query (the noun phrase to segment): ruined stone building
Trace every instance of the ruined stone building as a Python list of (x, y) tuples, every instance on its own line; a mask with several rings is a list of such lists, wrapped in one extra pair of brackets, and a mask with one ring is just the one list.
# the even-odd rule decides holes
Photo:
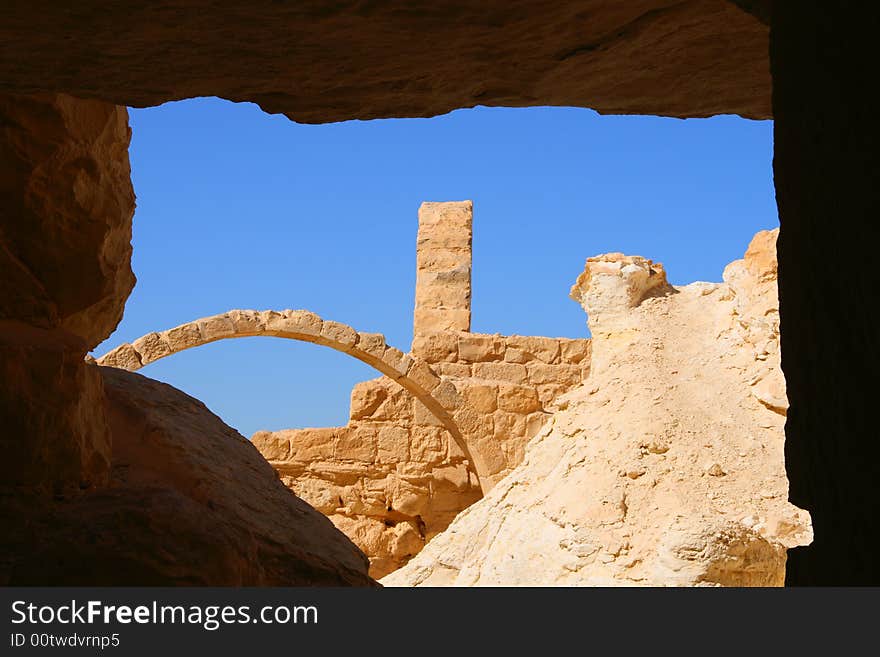
[[(302, 310), (268, 311), (235, 310), (141, 337), (106, 354), (97, 363), (134, 370), (163, 357), (216, 340), (259, 335), (301, 340), (337, 349), (376, 367), (385, 376), (358, 384), (353, 390), (347, 426), (257, 432), (251, 440), (295, 495), (331, 519), (370, 559), (369, 576), (404, 585), (652, 584), (779, 585), (784, 581), (786, 549), (811, 542), (810, 516), (787, 502), (782, 426), (788, 405), (779, 364), (775, 231), (758, 234), (744, 260), (727, 267), (724, 284), (697, 283), (678, 289), (668, 284), (663, 266), (641, 257), (610, 253), (588, 259), (571, 292), (587, 312), (593, 340), (471, 333), (472, 203), (468, 202), (423, 203), (419, 211), (413, 343), (409, 354), (386, 345), (382, 335), (361, 332)], [(499, 508), (495, 485), (505, 491), (506, 506)], [(540, 450), (529, 442), (538, 435), (545, 446)], [(400, 572), (427, 545), (426, 554)], [(569, 459), (569, 471), (557, 471)]]
[[(880, 23), (877, 3), (750, 0), (516, 0), (454, 3), (454, 12), (423, 0), (338, 6), (319, 2), (204, 2), (121, 3), (102, 0), (39, 4), (12, 0), (0, 8), (0, 502), (0, 584), (376, 585), (369, 572), (384, 573), (408, 560), (382, 582), (411, 585), (519, 582), (530, 572), (554, 583), (780, 583), (784, 558), (786, 584), (854, 585), (879, 584), (877, 511), (880, 456), (875, 405), (880, 348), (872, 246), (877, 210), (880, 106), (866, 81)], [(574, 293), (591, 321), (591, 343), (468, 333), (466, 206), (425, 206), (415, 340), (408, 354), (371, 335), (306, 312), (234, 311), (145, 337), (97, 365), (84, 358), (118, 326), (133, 286), (131, 234), (134, 209), (126, 106), (146, 107), (200, 95), (259, 104), (265, 111), (312, 123), (387, 117), (425, 117), (473, 106), (579, 106), (607, 113), (693, 118), (727, 114), (774, 121), (773, 176), (780, 226), (777, 237), (759, 234), (741, 262), (730, 264), (723, 282), (668, 288), (655, 264), (616, 253), (588, 262)], [(254, 438), (288, 483), (324, 513), (292, 494), (255, 447), (191, 396), (128, 370), (203, 340), (262, 334), (305, 340), (351, 353), (393, 381), (365, 383), (355, 389), (348, 426)], [(430, 229), (441, 218), (458, 229), (447, 235)], [(372, 564), (334, 521), (371, 553)], [(645, 293), (632, 308), (618, 302)]]

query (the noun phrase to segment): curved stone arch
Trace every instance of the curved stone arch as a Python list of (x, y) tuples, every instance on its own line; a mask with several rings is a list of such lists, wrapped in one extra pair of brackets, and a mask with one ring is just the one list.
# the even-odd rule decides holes
[(203, 318), (160, 332), (149, 333), (130, 343), (124, 343), (97, 359), (96, 364), (135, 371), (148, 364), (181, 351), (224, 339), (265, 336), (297, 340), (322, 345), (347, 354), (367, 364), (396, 382), (418, 399), (450, 433), (469, 461), (469, 466), (481, 487), (477, 463), (459, 426), (459, 420), (470, 426), (475, 413), (464, 404), (456, 388), (451, 382), (442, 380), (426, 362), (386, 344), (383, 334), (359, 332), (347, 325), (322, 318), (311, 312), (303, 310), (266, 311), (232, 310), (225, 313)]

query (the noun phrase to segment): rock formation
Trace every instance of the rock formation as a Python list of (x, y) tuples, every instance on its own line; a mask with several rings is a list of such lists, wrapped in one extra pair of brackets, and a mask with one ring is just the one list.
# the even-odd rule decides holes
[(590, 107), (602, 112), (700, 116), (733, 112), (756, 118), (771, 115), (767, 26), (726, 0), (581, 0), (572, 3), (553, 0), (501, 0), (431, 2), (332, 4), (319, 0), (284, 3), (267, 0), (230, 0), (207, 7), (201, 0), (119, 3), (108, 0), (78, 0), (75, 12), (60, 3), (40, 7), (18, 0), (7, 0), (0, 23), (0, 92), (29, 93), (58, 89), (83, 98), (98, 98), (123, 105), (144, 106), (187, 97), (212, 96), (259, 103), (268, 112), (282, 112), (298, 122), (314, 122), (441, 114), (460, 107), (546, 105)]
[(71, 496), (106, 481), (109, 471), (109, 432), (103, 410), (101, 379), (94, 368), (85, 367), (84, 354), (111, 334), (122, 316), (123, 305), (135, 282), (131, 269), (131, 220), (135, 209), (127, 150), (130, 136), (126, 110), (103, 102), (77, 99), (61, 94), (42, 94), (29, 97), (0, 96), (0, 373), (3, 383), (0, 392), (0, 448), (6, 456), (0, 460), (0, 495)]
[(785, 402), (780, 368), (775, 246), (777, 231), (758, 233), (743, 259), (726, 267), (723, 284), (696, 283), (676, 289), (667, 283), (663, 267), (643, 258), (610, 254), (589, 259), (571, 294), (584, 305), (593, 337), (592, 372), (586, 382), (555, 401), (559, 409), (527, 445), (523, 462), (430, 542), (408, 565), (382, 580), (387, 585), (782, 585), (787, 548), (808, 544), (812, 537), (808, 514), (788, 503), (783, 455)]
[(112, 444), (112, 472), (107, 486), (38, 509), (22, 509), (4, 524), (0, 581), (3, 585), (182, 585), (240, 586), (249, 585), (300, 586), (374, 585), (367, 575), (368, 561), (361, 552), (323, 516), (283, 487), (272, 469), (249, 442), (211, 413), (202, 403), (165, 384), (118, 369), (86, 365), (103, 379)]

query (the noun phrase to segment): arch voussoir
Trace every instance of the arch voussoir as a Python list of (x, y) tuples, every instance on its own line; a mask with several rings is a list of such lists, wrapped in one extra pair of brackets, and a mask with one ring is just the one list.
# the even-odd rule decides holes
[(479, 468), (468, 447), (468, 439), (459, 426), (456, 417), (470, 418), (461, 397), (452, 382), (442, 380), (428, 363), (387, 344), (382, 334), (359, 332), (350, 326), (336, 321), (326, 320), (307, 310), (262, 311), (235, 309), (227, 312), (195, 320), (161, 332), (151, 332), (130, 343), (124, 343), (97, 359), (96, 364), (135, 371), (151, 363), (179, 352), (224, 339), (263, 336), (297, 340), (321, 345), (347, 354), (367, 364), (396, 382), (418, 399), (450, 433), (469, 461), (472, 472), (479, 482)]

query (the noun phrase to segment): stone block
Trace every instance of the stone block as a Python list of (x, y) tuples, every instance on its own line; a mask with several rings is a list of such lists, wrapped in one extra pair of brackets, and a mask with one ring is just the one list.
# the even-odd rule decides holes
[(591, 340), (587, 339), (562, 339), (560, 342), (560, 356), (561, 362), (573, 364), (579, 364), (583, 362), (589, 362), (591, 355)]
[(413, 337), (412, 354), (421, 358), (430, 363), (435, 363), (443, 361), (454, 362), (458, 357), (458, 337), (456, 333), (443, 331), (424, 332)]
[(386, 348), (384, 335), (376, 333), (366, 333), (362, 332), (358, 334), (358, 339), (355, 348), (367, 354), (379, 359), (383, 357)]
[(471, 314), (469, 309), (436, 309), (416, 307), (414, 314), (414, 333), (419, 334), (431, 331), (470, 331)]
[(204, 341), (209, 342), (231, 337), (236, 334), (235, 328), (231, 319), (225, 314), (222, 314), (198, 320), (198, 327)]
[(421, 402), (413, 397), (413, 403), (412, 407), (413, 411), (413, 424), (416, 426), (423, 426), (444, 427), (443, 422), (439, 419)]
[(320, 334), (322, 343), (337, 349), (341, 347), (343, 351), (348, 351), (355, 345), (358, 340), (358, 334), (352, 327), (338, 322), (325, 320), (322, 325)]
[(504, 381), (515, 383), (525, 383), (528, 379), (528, 373), (524, 365), (514, 363), (498, 362), (490, 363), (478, 363), (473, 366), (473, 376), (477, 378)]
[(236, 335), (256, 335), (265, 332), (265, 321), (260, 312), (249, 310), (240, 310), (236, 309), (226, 313), (232, 324)]
[(162, 334), (153, 332), (135, 340), (131, 345), (140, 356), (140, 363), (144, 365), (159, 359), (172, 353), (171, 345), (167, 341)]
[(507, 343), (508, 347), (520, 350), (527, 356), (531, 356), (530, 360), (538, 360), (550, 364), (559, 362), (560, 349), (559, 340), (552, 338), (533, 336), (507, 336)]
[(352, 461), (364, 463), (372, 463), (376, 460), (378, 439), (378, 432), (374, 427), (363, 425), (357, 425), (341, 429), (337, 438), (334, 453), (334, 459), (340, 461)]
[(541, 409), (542, 405), (534, 388), (527, 386), (506, 383), (499, 385), (498, 402), (498, 408), (502, 410), (516, 413), (527, 414)]
[(445, 443), (448, 438), (448, 433), (439, 427), (421, 426), (412, 427), (410, 435), (411, 439), (410, 448), (410, 458), (415, 461), (426, 463), (440, 463), (445, 459), (447, 449)]
[(391, 425), (385, 425), (378, 428), (377, 445), (377, 462), (381, 464), (404, 462), (408, 461), (410, 457), (409, 451), (410, 439), (410, 435), (408, 430), (402, 427)]
[(513, 440), (522, 441), (526, 433), (526, 415), (518, 412), (511, 412), (499, 410), (493, 414), (493, 434), (496, 441), (508, 441)]
[(463, 402), (475, 410), (480, 413), (492, 413), (498, 408), (498, 385), (489, 383), (463, 383), (460, 389)]
[(407, 373), (406, 378), (412, 381), (426, 391), (430, 392), (440, 385), (440, 379), (433, 371), (430, 366), (423, 361), (413, 361)]
[(140, 358), (140, 354), (135, 350), (131, 344), (125, 343), (107, 354), (98, 361), (100, 365), (119, 368), (131, 371), (139, 369), (142, 365)]
[(163, 338), (169, 345), (172, 351), (176, 352), (202, 344), (202, 339), (197, 323), (189, 323), (168, 330), (163, 333)]
[(571, 386), (581, 382), (581, 367), (577, 365), (549, 365), (539, 362), (535, 362), (526, 365), (528, 373), (528, 380), (532, 385), (549, 384), (554, 384)]
[(459, 359), (468, 362), (482, 362), (499, 361), (503, 358), (505, 350), (505, 343), (501, 336), (493, 335), (471, 334), (460, 334), (458, 342)]
[(464, 363), (441, 362), (434, 365), (439, 374), (444, 377), (467, 378), (471, 376), (471, 365)]
[(413, 362), (410, 356), (393, 347), (386, 347), (381, 360), (385, 365), (393, 370), (396, 374), (393, 378), (399, 378), (405, 376)]

